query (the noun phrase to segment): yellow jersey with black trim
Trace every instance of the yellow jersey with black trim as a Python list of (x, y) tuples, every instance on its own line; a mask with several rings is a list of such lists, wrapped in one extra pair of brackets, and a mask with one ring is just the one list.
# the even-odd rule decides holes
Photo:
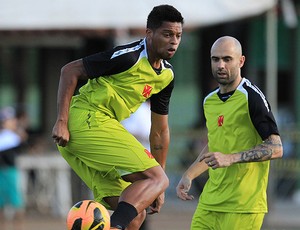
[(146, 45), (146, 40), (145, 38), (138, 41), (121, 46), (117, 46), (111, 50), (99, 53), (83, 58), (84, 67), (90, 78), (86, 84), (79, 89), (79, 94), (73, 97), (73, 107), (78, 107), (87, 109), (93, 111), (100, 111), (120, 121), (130, 116), (130, 114), (136, 111), (140, 105), (148, 99), (150, 99), (151, 109), (153, 112), (164, 115), (168, 114), (170, 97), (174, 86), (174, 74), (172, 66), (165, 60), (161, 60), (161, 69), (153, 69), (148, 60)]
[[(242, 78), (241, 82), (235, 91), (220, 95), (219, 88), (209, 94), (204, 101), (204, 110), (208, 135), (208, 146), (209, 152), (221, 152), (225, 154), (231, 154), (243, 151), (248, 150), (261, 143), (272, 134), (279, 134), (277, 126), (269, 104), (265, 97), (258, 87), (252, 84), (249, 80)], [(200, 197), (200, 204), (202, 208), (213, 211), (222, 212), (245, 213), (263, 213), (267, 212), (267, 197), (266, 192), (268, 181), (269, 167), (270, 161), (264, 161), (262, 162), (240, 163), (234, 164), (228, 167), (213, 169), (209, 168), (209, 178)]]

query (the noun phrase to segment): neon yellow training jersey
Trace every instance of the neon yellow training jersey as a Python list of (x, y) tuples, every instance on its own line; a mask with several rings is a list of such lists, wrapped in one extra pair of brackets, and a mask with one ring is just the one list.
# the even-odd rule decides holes
[[(210, 152), (221, 152), (225, 154), (235, 153), (250, 149), (259, 144), (272, 134), (278, 134), (278, 129), (269, 104), (261, 91), (247, 79), (243, 78), (237, 89), (233, 92), (225, 94), (220, 94), (219, 89), (212, 92), (204, 99), (204, 109), (208, 134), (208, 146)], [(263, 213), (267, 212), (267, 205), (266, 192), (268, 180), (269, 168), (269, 160), (263, 162), (241, 163), (234, 164), (228, 167), (215, 169), (209, 168), (209, 178), (205, 186), (201, 195), (199, 205), (206, 210), (222, 212), (251, 213)]]
[(145, 39), (121, 46), (116, 47), (110, 51), (102, 52), (83, 58), (83, 62), (86, 70), (90, 78), (87, 84), (86, 84), (79, 89), (80, 94), (73, 98), (73, 107), (78, 107), (87, 109), (93, 111), (100, 111), (111, 117), (120, 121), (130, 116), (131, 113), (135, 112), (140, 105), (149, 98), (151, 103), (151, 110), (159, 114), (168, 114), (169, 101), (174, 85), (174, 73), (170, 64), (165, 59), (161, 63), (161, 69), (153, 69), (149, 62), (146, 47), (146, 39)]

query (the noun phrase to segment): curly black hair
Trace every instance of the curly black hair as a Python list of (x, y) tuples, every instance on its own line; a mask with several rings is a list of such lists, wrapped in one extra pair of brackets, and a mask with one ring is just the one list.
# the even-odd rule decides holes
[(149, 14), (148, 16), (147, 23), (147, 28), (151, 29), (155, 29), (159, 28), (162, 24), (164, 22), (178, 22), (183, 24), (184, 23), (184, 19), (179, 11), (174, 7), (170, 5), (165, 5), (167, 4), (163, 5), (155, 6)]

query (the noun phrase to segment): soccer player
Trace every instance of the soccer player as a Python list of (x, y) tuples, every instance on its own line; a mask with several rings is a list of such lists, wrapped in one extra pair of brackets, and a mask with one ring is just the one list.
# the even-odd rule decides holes
[(209, 169), (209, 178), (205, 185), (191, 223), (191, 229), (217, 229), (221, 230), (244, 229), (257, 230), (261, 228), (267, 208), (266, 188), (267, 188), (270, 160), (282, 157), (283, 153), (282, 145), (277, 126), (269, 104), (261, 91), (247, 79), (241, 76), (241, 69), (245, 61), (240, 42), (233, 37), (225, 36), (216, 40), (211, 49), (211, 65), (213, 77), (218, 83), (219, 87), (206, 96), (203, 103), (208, 135), (208, 144), (202, 151), (194, 162), (184, 173), (176, 188), (177, 196), (183, 200), (190, 200), (194, 197), (188, 193), (193, 179)]
[[(167, 61), (173, 57), (181, 41), (183, 29), (183, 18), (180, 12), (171, 5), (160, 5), (153, 8), (148, 17), (145, 38), (128, 44), (116, 47), (110, 51), (98, 53), (69, 63), (62, 67), (58, 91), (58, 116), (52, 132), (52, 136), (62, 155), (72, 168), (94, 193), (95, 200), (99, 201), (109, 209), (115, 210), (111, 217), (111, 229), (123, 229), (134, 230), (139, 228), (146, 216), (145, 208), (150, 207), (150, 214), (159, 212), (164, 202), (164, 192), (170, 182), (164, 171), (168, 149), (169, 141), (168, 112), (169, 102), (174, 83), (174, 73), (172, 67)], [(150, 137), (151, 153), (130, 134), (119, 122), (131, 115), (148, 98), (151, 104), (151, 130)], [(73, 96), (77, 83), (79, 79), (88, 79), (87, 83), (80, 88), (79, 95)]]

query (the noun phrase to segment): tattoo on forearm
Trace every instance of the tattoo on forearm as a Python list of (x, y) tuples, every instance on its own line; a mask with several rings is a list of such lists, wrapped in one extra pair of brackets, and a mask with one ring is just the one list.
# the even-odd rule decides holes
[(247, 151), (242, 152), (241, 155), (241, 162), (252, 162), (263, 161), (271, 159), (273, 153), (276, 149), (277, 148), (282, 147), (282, 145), (280, 139), (269, 137), (263, 143), (259, 145), (254, 149)]
[(270, 149), (260, 148), (262, 149), (258, 149), (242, 152), (241, 155), (241, 162), (245, 162), (260, 161), (267, 160), (271, 158), (272, 154), (272, 150)]

